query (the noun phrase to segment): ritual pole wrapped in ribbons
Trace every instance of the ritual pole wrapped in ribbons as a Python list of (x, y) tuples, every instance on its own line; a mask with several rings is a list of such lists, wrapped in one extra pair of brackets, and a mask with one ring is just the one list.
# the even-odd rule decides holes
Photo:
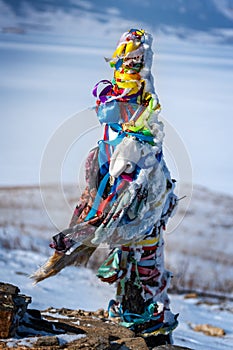
[(177, 204), (177, 198), (174, 192), (175, 181), (171, 177), (163, 156), (163, 125), (158, 118), (161, 108), (155, 89), (151, 69), (153, 59), (152, 44), (152, 36), (143, 30), (132, 29), (122, 35), (116, 49), (111, 58), (105, 58), (114, 70), (113, 80), (102, 80), (94, 86), (93, 93), (96, 98), (96, 114), (104, 130), (103, 139), (99, 140), (98, 145), (90, 152), (86, 162), (86, 186), (75, 209), (69, 228), (54, 236), (51, 245), (55, 250), (54, 255), (32, 276), (36, 282), (58, 273), (64, 266), (85, 264), (98, 246), (102, 243), (108, 243), (112, 250), (108, 257), (99, 268), (97, 276), (105, 283), (117, 283), (116, 297), (109, 302), (109, 317), (134, 331), (137, 334), (146, 338), (168, 336), (165, 342), (169, 342), (169, 335), (177, 326), (177, 316), (171, 312), (167, 292), (172, 274), (164, 268), (164, 245), (163, 234), (168, 220)]

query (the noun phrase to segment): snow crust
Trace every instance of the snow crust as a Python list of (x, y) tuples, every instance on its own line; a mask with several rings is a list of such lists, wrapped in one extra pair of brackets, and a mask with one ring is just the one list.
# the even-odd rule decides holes
[[(99, 281), (91, 269), (70, 267), (64, 270), (58, 275), (33, 286), (29, 276), (41, 264), (47, 259), (49, 252), (47, 247), (51, 237), (51, 232), (56, 230), (43, 212), (39, 189), (35, 187), (28, 187), (24, 189), (0, 189), (0, 281), (15, 284), (20, 288), (22, 294), (32, 296), (32, 303), (28, 307), (45, 310), (49, 307), (94, 310), (101, 308), (107, 309), (109, 300), (115, 297), (115, 288)], [(231, 260), (233, 249), (231, 242), (232, 222), (231, 205), (233, 197), (216, 194), (204, 188), (196, 188), (189, 212), (176, 231), (171, 234), (165, 235), (167, 249), (164, 259), (176, 276), (183, 273), (180, 265), (189, 264), (190, 272), (205, 285), (205, 277), (213, 272), (211, 294), (218, 294), (214, 287), (217, 272), (220, 271), (219, 277), (223, 285), (227, 283), (228, 277), (232, 278), (232, 271)], [(186, 299), (181, 295), (170, 294), (172, 313), (179, 313), (179, 325), (174, 334), (175, 344), (189, 347), (195, 350), (232, 350), (233, 338), (233, 300), (227, 298), (228, 292), (225, 300), (216, 298), (200, 298)], [(210, 337), (192, 330), (193, 325), (206, 323), (223, 328), (227, 334), (223, 337)], [(214, 254), (211, 247), (211, 243), (214, 238), (214, 232), (219, 233), (216, 237), (216, 245), (213, 241), (213, 248), (222, 250)], [(75, 197), (70, 187), (67, 191), (72, 198), (71, 202), (75, 203)], [(229, 255), (229, 264), (213, 259), (221, 257), (226, 260)], [(56, 192), (50, 189), (50, 194), (56, 203)], [(7, 237), (11, 244), (6, 245)], [(108, 249), (102, 248), (106, 255)], [(203, 229), (201, 236), (198, 230)], [(37, 248), (33, 249), (32, 241)], [(12, 207), (16, 216), (12, 215)], [(67, 341), (65, 337), (60, 341)], [(188, 269), (185, 273), (189, 273)]]

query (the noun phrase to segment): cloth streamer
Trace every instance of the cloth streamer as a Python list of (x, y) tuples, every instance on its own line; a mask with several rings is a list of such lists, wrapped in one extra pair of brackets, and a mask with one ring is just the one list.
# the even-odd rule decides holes
[(116, 298), (110, 301), (108, 309), (110, 318), (133, 330), (136, 334), (146, 337), (170, 334), (178, 324), (177, 317), (171, 311), (167, 292), (172, 274), (164, 268), (164, 244), (163, 235), (168, 219), (172, 215), (177, 204), (177, 197), (174, 192), (176, 182), (171, 177), (163, 156), (163, 123), (158, 119), (161, 108), (158, 97), (154, 89), (151, 67), (153, 54), (152, 49), (152, 36), (144, 30), (132, 29), (122, 35), (115, 51), (110, 59), (106, 59), (114, 70), (112, 81), (104, 79), (96, 84), (93, 91), (96, 101), (96, 115), (104, 129), (103, 138), (89, 154), (86, 163), (86, 186), (74, 211), (69, 228), (54, 236), (51, 246), (56, 251), (46, 264), (32, 276), (36, 282), (55, 274), (65, 267), (72, 264), (77, 265), (85, 264), (98, 246), (102, 243), (108, 243), (111, 249), (109, 256), (99, 267), (97, 275), (104, 283), (117, 283)]

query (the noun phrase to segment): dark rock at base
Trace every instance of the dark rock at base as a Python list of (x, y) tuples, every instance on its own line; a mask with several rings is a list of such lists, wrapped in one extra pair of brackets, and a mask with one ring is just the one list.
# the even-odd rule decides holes
[(31, 303), (31, 298), (27, 296), (18, 294), (20, 291), (18, 287), (7, 283), (0, 283), (0, 338), (6, 338), (11, 337), (15, 335), (20, 322), (22, 320), (27, 309), (28, 304)]
[(137, 349), (144, 350), (148, 350), (148, 348), (144, 339), (140, 337), (136, 337), (134, 338), (122, 338), (113, 342), (112, 341), (111, 348), (109, 349), (114, 350), (129, 350), (127, 349), (134, 350), (139, 350)]
[(4, 294), (17, 295), (20, 291), (20, 289), (18, 287), (11, 284), (5, 283), (1, 283), (0, 281), (0, 290), (1, 294), (6, 293)]
[[(43, 311), (32, 309), (27, 309), (28, 303), (31, 302), (31, 298), (19, 294), (19, 288), (10, 284), (0, 283), (0, 339), (0, 349), (9, 350), (34, 350), (56, 350), (60, 349), (73, 350), (85, 349), (86, 350), (180, 350), (189, 349), (168, 344), (161, 346), (161, 338), (153, 337), (155, 339), (150, 344), (143, 338), (135, 335), (132, 331), (109, 320), (106, 312), (102, 309), (94, 312), (82, 310), (72, 310), (64, 308), (60, 309), (50, 308)], [(14, 338), (10, 337), (17, 336)]]
[(172, 337), (172, 335), (171, 334), (165, 335), (161, 334), (161, 335), (154, 336), (150, 336), (145, 338), (146, 343), (149, 349), (154, 349), (152, 348), (157, 347), (161, 345), (168, 345), (173, 344)]
[(35, 346), (38, 347), (47, 347), (58, 346), (59, 344), (59, 339), (57, 337), (53, 336), (42, 336), (44, 337), (39, 337), (35, 343)]

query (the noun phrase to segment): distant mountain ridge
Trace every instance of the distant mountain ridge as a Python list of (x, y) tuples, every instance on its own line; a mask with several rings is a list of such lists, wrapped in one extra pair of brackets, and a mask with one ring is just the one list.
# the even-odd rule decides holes
[[(151, 28), (156, 30), (161, 29), (172, 28), (176, 31), (182, 29), (184, 33), (190, 31), (195, 31), (214, 32), (219, 29), (232, 30), (233, 26), (233, 0), (157, 0), (153, 1), (147, 0), (142, 1), (136, 0), (127, 0), (129, 1), (120, 0), (113, 2), (102, 0), (89, 0), (85, 1), (81, 0), (56, 0), (42, 0), (38, 1), (30, 0), (1, 0), (3, 4), (9, 8), (18, 17), (24, 19), (28, 14), (28, 7), (39, 13), (54, 13), (58, 11), (65, 14), (74, 14), (77, 18), (77, 29), (78, 27), (78, 18), (85, 16), (90, 16), (104, 25), (111, 23), (112, 18), (137, 23), (145, 23)], [(89, 29), (90, 33), (95, 31), (95, 27)]]

